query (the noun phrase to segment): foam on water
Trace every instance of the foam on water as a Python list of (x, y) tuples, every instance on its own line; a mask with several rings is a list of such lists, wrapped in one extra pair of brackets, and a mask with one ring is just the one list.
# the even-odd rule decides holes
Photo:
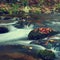
[(4, 34), (0, 34), (0, 42), (9, 41), (10, 40), (14, 40), (18, 39), (27, 38), (29, 33), (32, 29), (24, 29), (26, 28), (22, 29), (15, 29), (15, 27), (11, 26), (10, 25), (10, 29), (14, 30)]
[(53, 51), (55, 53), (56, 59), (57, 60), (60, 58), (60, 51), (55, 50), (54, 47), (49, 50)]

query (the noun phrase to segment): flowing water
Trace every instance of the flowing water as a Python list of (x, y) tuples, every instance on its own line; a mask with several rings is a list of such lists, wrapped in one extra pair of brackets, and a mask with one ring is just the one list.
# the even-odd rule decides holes
[[(29, 24), (25, 25), (24, 26), (24, 27), (19, 29), (15, 27), (11, 24), (12, 25), (8, 25), (8, 26), (10, 30), (10, 32), (4, 34), (0, 34), (0, 43), (3, 44), (29, 44), (34, 40), (29, 41), (28, 38), (27, 40), (29, 32), (35, 28), (39, 27), (43, 27), (41, 25), (37, 25), (36, 23), (34, 24), (27, 25)], [(43, 28), (44, 27), (50, 27), (55, 30), (58, 31), (60, 31), (60, 17), (56, 15), (57, 16), (53, 16), (52, 14), (51, 19), (52, 20), (48, 19), (47, 20), (42, 22), (42, 24), (44, 24)], [(56, 46), (55, 50), (53, 46), (51, 49), (56, 55), (57, 57), (58, 58), (54, 60), (59, 60), (60, 58), (60, 46), (58, 47)], [(57, 39), (58, 40), (59, 39), (60, 40), (60, 35), (55, 36), (57, 37), (50, 38), (53, 39)], [(38, 44), (37, 46), (39, 46)], [(26, 41), (26, 42), (25, 43), (25, 41)], [(60, 41), (59, 41), (59, 42), (60, 42)]]

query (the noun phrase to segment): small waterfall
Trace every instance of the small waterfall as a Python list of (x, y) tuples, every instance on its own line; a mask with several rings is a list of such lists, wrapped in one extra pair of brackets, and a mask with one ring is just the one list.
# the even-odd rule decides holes
[(29, 25), (24, 25), (24, 29), (33, 29), (34, 24), (33, 26), (33, 24)]
[[(54, 60), (59, 60), (60, 58), (60, 51), (57, 51), (54, 47), (50, 49), (55, 53), (56, 57), (56, 59)], [(59, 48), (58, 46), (57, 50)]]

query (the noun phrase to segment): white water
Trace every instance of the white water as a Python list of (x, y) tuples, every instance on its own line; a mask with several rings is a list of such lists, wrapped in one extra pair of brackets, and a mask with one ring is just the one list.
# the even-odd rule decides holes
[(16, 29), (16, 28), (12, 26), (8, 26), (11, 31), (7, 33), (1, 34), (0, 35), (0, 42), (10, 41), (13, 40), (20, 39), (20, 40), (24, 38), (27, 38), (29, 33), (32, 29)]
[(60, 25), (60, 22), (52, 22), (52, 24), (55, 24)]
[(58, 51), (53, 48), (49, 49), (51, 50), (55, 53), (56, 57), (56, 59), (54, 60), (60, 60), (60, 51)]

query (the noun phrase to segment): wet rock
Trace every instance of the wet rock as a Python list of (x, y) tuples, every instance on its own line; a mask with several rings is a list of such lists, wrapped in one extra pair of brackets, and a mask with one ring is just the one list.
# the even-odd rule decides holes
[(28, 39), (32, 40), (36, 40), (41, 39), (48, 38), (57, 34), (59, 34), (59, 32), (57, 31), (55, 31), (50, 28), (38, 28), (33, 30), (29, 33), (28, 38)]

